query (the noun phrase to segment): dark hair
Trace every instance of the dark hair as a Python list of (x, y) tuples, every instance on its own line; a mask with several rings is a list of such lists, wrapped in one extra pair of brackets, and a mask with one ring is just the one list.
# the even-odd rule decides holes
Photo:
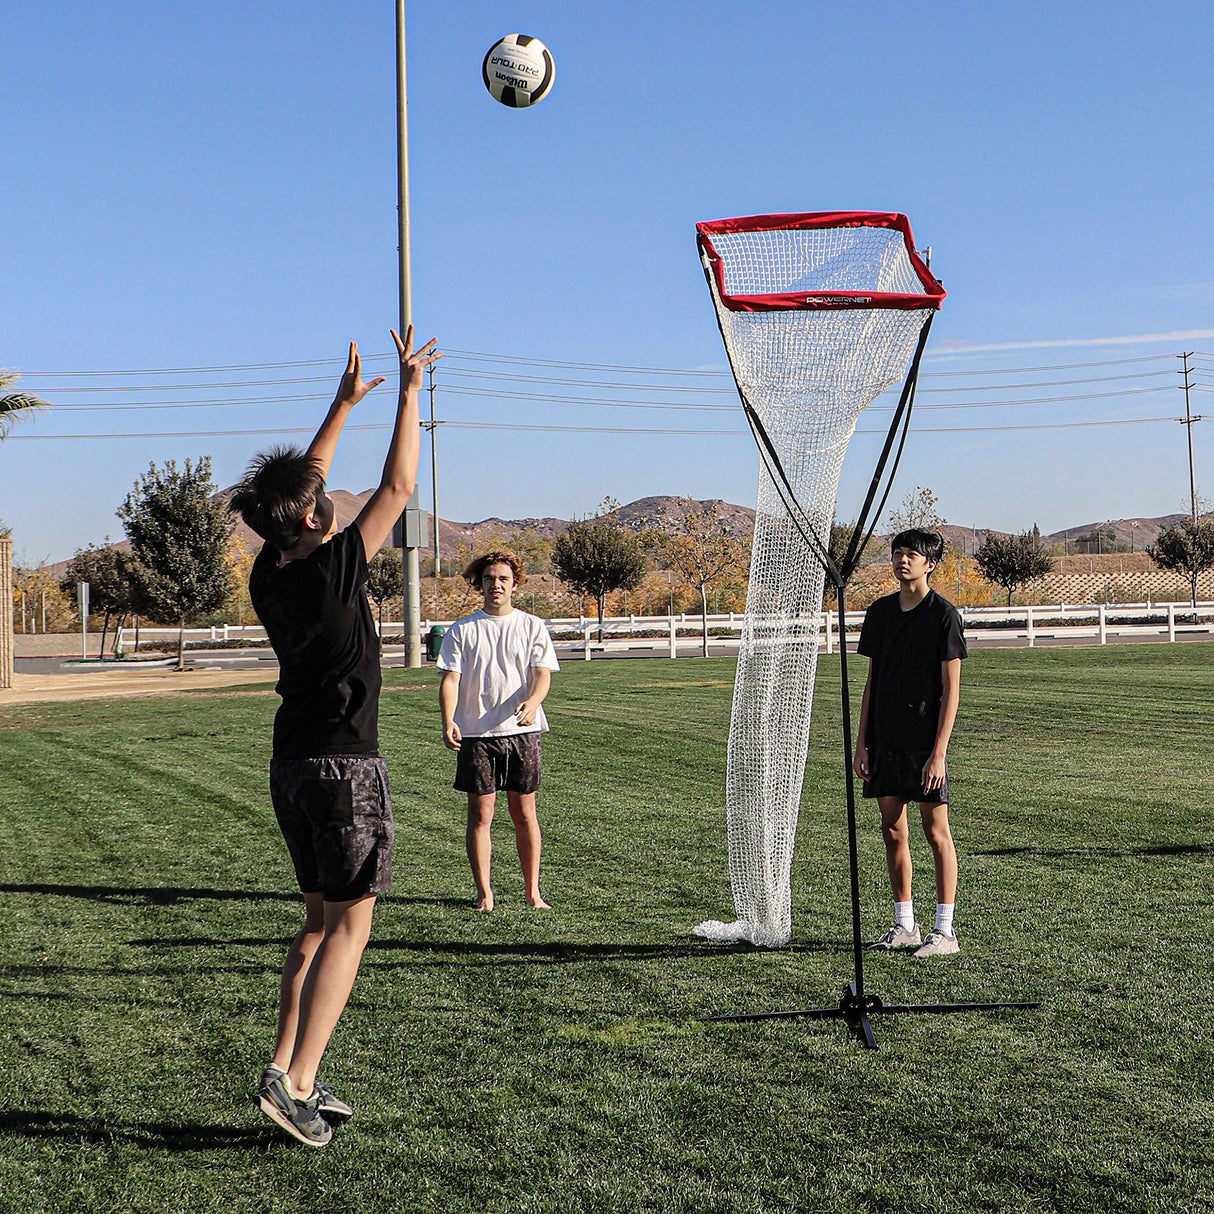
[(315, 508), (324, 491), (324, 477), (317, 462), (294, 446), (278, 446), (256, 456), (249, 465), (244, 480), (236, 486), (228, 503), (229, 512), (239, 513), (245, 523), (256, 533), (281, 551), (292, 549), (302, 537), (304, 517)]
[(921, 554), (934, 564), (939, 564), (944, 552), (944, 539), (940, 533), (915, 527), (904, 530), (893, 537), (890, 543), (891, 552), (898, 548), (908, 548)]
[(516, 587), (522, 585), (526, 578), (521, 559), (510, 550), (497, 550), (485, 554), (471, 561), (464, 571), (463, 576), (471, 586), (480, 588), (484, 573), (489, 565), (499, 563), (508, 565), (512, 570)]

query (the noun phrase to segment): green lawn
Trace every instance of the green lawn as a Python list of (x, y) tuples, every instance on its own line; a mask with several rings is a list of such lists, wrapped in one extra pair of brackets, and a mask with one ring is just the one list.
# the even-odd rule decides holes
[[(1213, 992), (1210, 963), (1214, 708), (1214, 645), (1191, 644), (1071, 650), (980, 650), (965, 664), (962, 709), (951, 757), (962, 880), (957, 912), (963, 955), (924, 965), (903, 956), (869, 958), (866, 984), (888, 1003), (1040, 998), (1040, 1011), (876, 1018), (879, 1052), (863, 1051), (838, 1022), (704, 1024), (698, 1016), (835, 1003), (851, 972), (836, 658), (823, 658), (795, 871), (793, 944), (776, 951), (707, 944), (689, 933), (700, 919), (730, 916), (722, 787), (732, 669), (730, 660), (572, 662), (554, 682), (541, 804), (549, 913), (525, 911), (505, 808), (497, 834), (496, 914), (470, 913), (460, 803), (439, 734), (433, 672), (393, 672), (380, 721), (399, 823), (395, 894), (384, 901), (353, 999), (326, 1060), (325, 1076), (359, 1111), (324, 1152), (290, 1144), (251, 1105), (251, 1086), (270, 1050), (279, 963), (300, 909), (266, 797), (264, 772), (274, 697), (265, 690), (0, 710), (0, 1210), (23, 1214), (240, 1211), (743, 1212), (1189, 1211), (1214, 1209)], [(878, 829), (861, 806), (861, 881), (866, 934), (879, 934), (891, 916)], [(930, 854), (917, 836), (919, 918), (931, 918)]]

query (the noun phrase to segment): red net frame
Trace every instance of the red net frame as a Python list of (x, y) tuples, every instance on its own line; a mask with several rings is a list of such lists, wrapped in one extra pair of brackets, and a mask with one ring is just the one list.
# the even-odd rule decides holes
[[(697, 223), (697, 238), (723, 306), (735, 312), (842, 310), (847, 309), (939, 309), (947, 293), (916, 251), (909, 221), (905, 214), (877, 212), (817, 212), (811, 213), (762, 215)], [(736, 238), (761, 240), (764, 231), (819, 233), (837, 244), (831, 258), (837, 280), (839, 264), (847, 265), (849, 241), (866, 256), (856, 260), (854, 287), (815, 289), (811, 282), (780, 282), (778, 275), (761, 283), (727, 282), (726, 262), (717, 247), (720, 242)], [(873, 259), (873, 242), (885, 242), (884, 257)], [(881, 274), (873, 274), (874, 261), (883, 268)], [(756, 286), (762, 290), (744, 289)]]

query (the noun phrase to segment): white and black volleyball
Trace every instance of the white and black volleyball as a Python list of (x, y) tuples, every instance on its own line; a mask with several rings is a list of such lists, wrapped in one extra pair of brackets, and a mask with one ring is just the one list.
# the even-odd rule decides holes
[(553, 57), (544, 43), (537, 38), (524, 34), (514, 33), (503, 38), (492, 47), (484, 58), (482, 72), (484, 83), (491, 95), (503, 105), (513, 108), (524, 108), (536, 104), (550, 92), (555, 78), (555, 67)]

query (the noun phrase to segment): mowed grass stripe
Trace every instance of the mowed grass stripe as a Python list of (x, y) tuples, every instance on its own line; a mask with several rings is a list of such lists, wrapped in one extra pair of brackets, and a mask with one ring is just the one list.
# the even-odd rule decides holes
[[(272, 694), (221, 694), (51, 707), (0, 716), (0, 876), (5, 930), (0, 947), (0, 1052), (10, 1084), (0, 1119), (0, 1208), (27, 1211), (668, 1211), (1169, 1211), (1211, 1208), (1210, 1067), (1209, 873), (1214, 646), (979, 652), (965, 665), (961, 721), (951, 753), (963, 874), (958, 920), (966, 951), (942, 967), (869, 957), (867, 983), (888, 1002), (1041, 997), (1039, 1013), (879, 1018), (880, 1052), (860, 1051), (835, 1024), (704, 1025), (699, 1015), (833, 1003), (851, 971), (836, 658), (822, 658), (794, 875), (795, 941), (782, 951), (708, 945), (689, 936), (695, 921), (729, 914), (723, 783), (733, 663), (723, 660), (571, 663), (554, 683), (541, 805), (549, 915), (524, 911), (504, 806), (495, 851), (499, 913), (470, 914), (460, 801), (438, 733), (433, 672), (390, 672), (381, 723), (399, 820), (397, 875), (325, 1071), (360, 1111), (325, 1153), (293, 1150), (248, 1107), (249, 1087), (269, 1048), (280, 957), (299, 915), (264, 786)], [(871, 804), (860, 804), (865, 930), (886, 927), (889, 891)], [(919, 916), (930, 916), (930, 855), (915, 837)], [(851, 664), (857, 704), (864, 662)]]

